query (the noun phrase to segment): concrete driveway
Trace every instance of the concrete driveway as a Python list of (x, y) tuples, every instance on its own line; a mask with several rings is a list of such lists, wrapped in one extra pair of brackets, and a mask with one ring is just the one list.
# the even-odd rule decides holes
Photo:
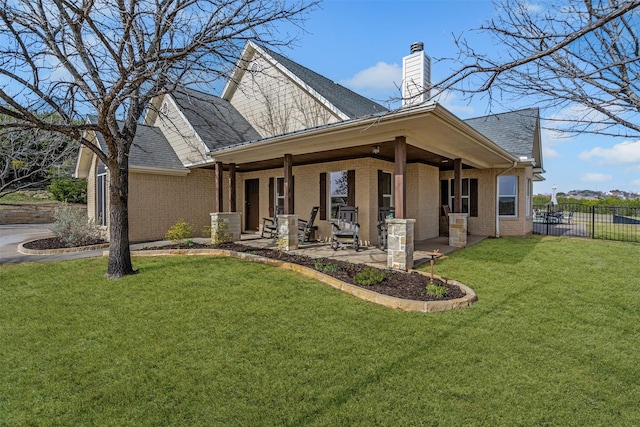
[(51, 255), (28, 255), (19, 253), (18, 248), (19, 244), (29, 241), (44, 238), (53, 237), (53, 233), (49, 230), (50, 224), (12, 224), (10, 225), (0, 225), (0, 264), (13, 263), (51, 261), (55, 261), (102, 256), (103, 249), (91, 251), (66, 253)]

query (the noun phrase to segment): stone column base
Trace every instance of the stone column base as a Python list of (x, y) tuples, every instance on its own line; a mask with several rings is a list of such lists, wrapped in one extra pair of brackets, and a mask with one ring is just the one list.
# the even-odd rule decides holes
[(298, 249), (298, 215), (278, 215), (278, 230), (277, 245), (279, 250), (289, 251)]
[(407, 271), (413, 267), (414, 239), (414, 229), (415, 219), (404, 219), (388, 218), (386, 221), (388, 233), (387, 242), (387, 267), (393, 269)]
[(449, 213), (449, 246), (461, 248), (466, 247), (467, 243), (467, 224), (468, 214), (464, 213)]
[(237, 212), (219, 212), (217, 213), (211, 213), (211, 236), (213, 243), (219, 243), (240, 241), (241, 229), (241, 213)]

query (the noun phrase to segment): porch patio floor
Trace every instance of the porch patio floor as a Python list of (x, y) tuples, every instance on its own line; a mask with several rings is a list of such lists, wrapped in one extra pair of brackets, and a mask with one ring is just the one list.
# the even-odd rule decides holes
[[(302, 244), (298, 249), (290, 252), (297, 254), (306, 255), (315, 258), (328, 258), (341, 260), (354, 263), (362, 263), (380, 268), (386, 268), (387, 264), (387, 252), (381, 250), (374, 246), (367, 246), (363, 247), (357, 252), (351, 247), (347, 246), (334, 251), (330, 246), (329, 242), (315, 242)], [(414, 247), (414, 268), (430, 261), (430, 257), (425, 254), (438, 249), (444, 256), (460, 248), (453, 247), (448, 245), (448, 237), (441, 236), (436, 238), (415, 242)], [(242, 234), (240, 243), (261, 248), (278, 248), (274, 239), (261, 238), (259, 234)], [(469, 235), (467, 239), (467, 247), (485, 239), (486, 236)]]

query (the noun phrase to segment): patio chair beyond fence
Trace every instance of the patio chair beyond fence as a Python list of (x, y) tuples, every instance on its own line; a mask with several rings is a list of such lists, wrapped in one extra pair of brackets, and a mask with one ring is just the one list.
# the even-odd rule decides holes
[[(337, 250), (341, 244), (351, 244), (357, 252), (359, 249), (359, 225), (357, 221), (358, 211), (358, 207), (348, 206), (340, 206), (338, 213), (337, 221), (332, 223), (331, 248)], [(346, 241), (350, 243), (342, 243)]]
[(269, 218), (263, 218), (262, 226), (261, 237), (266, 238), (276, 238), (278, 233), (278, 215), (280, 215), (284, 212), (282, 207), (275, 207), (275, 214), (273, 219)]
[(312, 209), (308, 220), (298, 220), (298, 233), (299, 243), (311, 242), (311, 235), (315, 228), (314, 223), (316, 217), (319, 210), (319, 206), (314, 206)]
[(378, 247), (382, 250), (386, 250), (388, 245), (387, 243), (388, 233), (386, 219), (394, 216), (395, 212), (394, 207), (380, 207), (378, 211), (378, 222), (377, 226), (378, 232)]

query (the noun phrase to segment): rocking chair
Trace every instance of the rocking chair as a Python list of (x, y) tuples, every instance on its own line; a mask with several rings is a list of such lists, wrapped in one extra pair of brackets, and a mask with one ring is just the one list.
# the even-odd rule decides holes
[[(339, 208), (337, 221), (331, 223), (332, 227), (331, 246), (332, 249), (337, 250), (341, 244), (350, 244), (355, 248), (356, 252), (359, 250), (359, 225), (357, 221), (358, 209), (357, 207), (349, 206), (342, 206)], [(345, 241), (350, 243), (341, 243)]]
[(319, 210), (319, 206), (314, 206), (312, 209), (308, 220), (298, 220), (298, 233), (299, 243), (310, 242), (312, 233), (316, 227), (314, 226), (314, 222), (316, 217)]
[(273, 219), (269, 218), (263, 218), (261, 234), (261, 237), (266, 238), (276, 238), (278, 233), (278, 215), (280, 215), (284, 212), (282, 207), (276, 207), (274, 217)]

